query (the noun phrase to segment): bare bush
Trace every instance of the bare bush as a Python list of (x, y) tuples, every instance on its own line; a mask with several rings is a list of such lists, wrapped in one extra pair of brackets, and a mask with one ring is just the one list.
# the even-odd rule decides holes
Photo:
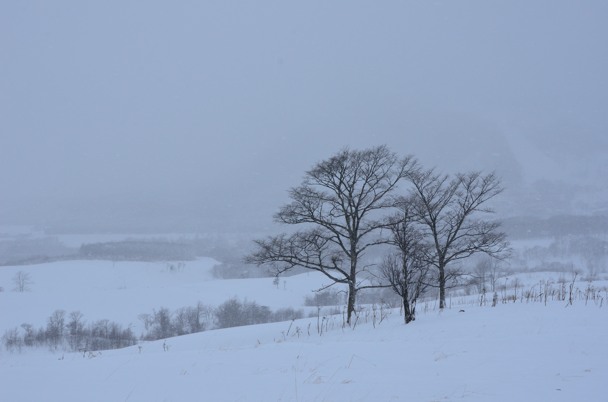
[(293, 320), (303, 318), (304, 314), (302, 310), (296, 310), (290, 307), (276, 310), (272, 315), (272, 321), (276, 321), (276, 322)]
[(166, 307), (162, 307), (153, 312), (152, 324), (150, 330), (150, 332), (146, 339), (162, 339), (174, 336), (176, 334), (173, 327), (171, 317), (171, 313)]
[(173, 329), (177, 335), (181, 335), (201, 332), (207, 329), (209, 317), (212, 313), (211, 309), (200, 302), (194, 307), (183, 307), (179, 309), (174, 313), (173, 324)]
[(2, 340), (7, 351), (18, 351), (20, 352), (24, 344), (22, 338), (19, 333), (19, 328), (14, 328), (6, 331), (2, 338)]
[(130, 328), (124, 328), (119, 324), (106, 320), (99, 320), (85, 327), (83, 316), (80, 312), (71, 312), (67, 324), (65, 310), (56, 310), (47, 320), (47, 325), (36, 330), (31, 324), (25, 323), (21, 325), (21, 330), (17, 328), (7, 331), (2, 338), (5, 348), (12, 351), (19, 351), (23, 346), (28, 348), (46, 346), (54, 350), (60, 349), (76, 351), (86, 350), (90, 351), (121, 348), (135, 344), (136, 339)]
[(65, 326), (65, 310), (57, 310), (47, 319), (46, 336), (47, 341), (52, 348), (57, 348), (63, 339)]
[(173, 312), (164, 307), (154, 310), (152, 314), (141, 314), (137, 317), (144, 323), (145, 331), (141, 337), (146, 340), (155, 340), (205, 331), (213, 324), (214, 316), (212, 308), (199, 302), (194, 306), (189, 306), (180, 308)]
[(83, 319), (83, 315), (78, 311), (72, 311), (69, 316), (69, 320), (67, 325), (68, 337), (68, 342), (72, 350), (78, 350), (84, 347), (86, 338), (85, 324)]
[(254, 302), (245, 301), (241, 303), (237, 298), (232, 298), (219, 306), (216, 310), (216, 322), (218, 328), (224, 328), (240, 326), (257, 324), (270, 322), (272, 314), (270, 310), (267, 306), (261, 306)]
[(342, 301), (339, 293), (335, 291), (327, 290), (319, 291), (310, 296), (305, 296), (304, 305), (307, 306), (334, 306), (342, 303)]

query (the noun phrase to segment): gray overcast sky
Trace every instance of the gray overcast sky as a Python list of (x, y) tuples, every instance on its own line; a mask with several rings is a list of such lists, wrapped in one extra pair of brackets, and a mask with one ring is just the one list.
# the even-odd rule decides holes
[(284, 201), (287, 188), (298, 184), (305, 169), (342, 148), (387, 144), (401, 154), (415, 153), (423, 163), (447, 169), (497, 169), (509, 187), (521, 189), (526, 180), (565, 178), (599, 183), (608, 173), (608, 1), (477, 1), (306, 1), (190, 1), (5, 1), (0, 4), (0, 223), (23, 223), (109, 226), (120, 221), (123, 227), (217, 229), (224, 220), (227, 230), (257, 230)]

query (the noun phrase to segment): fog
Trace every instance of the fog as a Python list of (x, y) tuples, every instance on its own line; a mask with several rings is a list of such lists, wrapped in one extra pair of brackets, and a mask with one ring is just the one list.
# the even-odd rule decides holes
[(314, 163), (346, 147), (360, 148), (384, 143), (400, 154), (415, 154), (423, 164), (446, 170), (497, 170), (507, 188), (499, 211), (505, 216), (608, 213), (608, 135), (608, 3), (601, 1), (520, 1), (494, 2), (478, 0), (465, 2), (415, 1), (256, 2), (64, 1), (1, 2), (0, 11), (0, 224), (39, 225), (65, 231), (265, 231), (270, 227), (272, 214), (286, 199), (286, 193)]

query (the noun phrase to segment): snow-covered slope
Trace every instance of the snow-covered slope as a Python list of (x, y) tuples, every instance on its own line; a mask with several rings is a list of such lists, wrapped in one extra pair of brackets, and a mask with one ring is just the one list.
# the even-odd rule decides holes
[[(605, 380), (608, 376), (606, 335), (608, 331), (607, 309), (582, 304), (569, 307), (556, 303), (546, 306), (539, 304), (512, 304), (481, 308), (471, 307), (462, 312), (457, 309), (421, 314), (415, 324), (404, 326), (396, 313), (374, 328), (371, 322), (358, 324), (355, 329), (344, 328), (336, 320), (322, 336), (317, 332), (315, 320), (271, 324), (206, 332), (167, 340), (169, 350), (165, 352), (161, 341), (144, 344), (140, 352), (136, 346), (85, 357), (78, 353), (56, 354), (41, 353), (3, 354), (0, 365), (3, 398), (12, 401), (226, 401), (382, 401), (397, 400), (420, 401), (606, 401)], [(312, 328), (308, 336), (309, 321)]]
[[(3, 400), (15, 402), (59, 401), (64, 402), (101, 401), (379, 401), (399, 400), (416, 401), (606, 401), (605, 380), (608, 376), (608, 314), (606, 282), (595, 283), (594, 300), (585, 301), (584, 283), (579, 284), (573, 306), (551, 295), (547, 304), (539, 302), (544, 283), (556, 283), (552, 273), (519, 274), (519, 301), (490, 307), (489, 301), (480, 308), (478, 296), (453, 296), (446, 311), (439, 313), (434, 301), (419, 303), (417, 321), (404, 326), (399, 311), (367, 307), (360, 312), (353, 327), (344, 326), (341, 315), (211, 331), (136, 345), (122, 349), (88, 353), (26, 349), (20, 353), (0, 350), (0, 384)], [(40, 327), (55, 309), (80, 310), (88, 321), (105, 318), (138, 328), (137, 315), (162, 306), (172, 309), (199, 302), (214, 306), (235, 295), (274, 308), (291, 306), (298, 309), (309, 292), (327, 282), (321, 277), (312, 273), (283, 278), (277, 287), (270, 279), (214, 280), (210, 273), (215, 261), (205, 258), (172, 270), (170, 263), (71, 261), (0, 269), (0, 312), (0, 331), (28, 322)], [(28, 273), (33, 281), (28, 292), (10, 292), (10, 280), (19, 270)], [(535, 293), (536, 302), (527, 302), (523, 295), (527, 289)], [(503, 289), (501, 299), (508, 299), (513, 289)]]

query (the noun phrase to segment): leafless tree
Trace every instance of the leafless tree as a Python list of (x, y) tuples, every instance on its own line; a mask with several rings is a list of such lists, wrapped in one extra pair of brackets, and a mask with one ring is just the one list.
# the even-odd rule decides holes
[[(470, 275), (477, 287), (478, 292), (481, 294), (485, 293), (489, 291), (493, 293), (496, 291), (496, 284), (502, 273), (499, 261), (495, 258), (487, 256), (478, 261), (474, 268), (473, 272)], [(489, 284), (489, 288), (486, 288), (487, 284)]]
[(408, 176), (413, 185), (412, 194), (415, 200), (413, 204), (417, 218), (424, 228), (426, 237), (430, 239), (432, 248), (426, 259), (437, 269), (440, 301), (440, 308), (445, 308), (446, 286), (455, 274), (447, 269), (450, 264), (479, 253), (500, 257), (507, 251), (508, 245), (505, 234), (500, 231), (500, 222), (477, 218), (480, 215), (494, 212), (486, 204), (503, 191), (499, 178), (493, 173), (482, 175), (479, 171), (452, 176), (437, 174), (432, 170), (415, 170)]
[(387, 222), (382, 216), (387, 209), (394, 207), (391, 197), (401, 179), (416, 169), (413, 157), (399, 158), (385, 146), (358, 151), (346, 149), (324, 161), (320, 162), (307, 172), (301, 185), (290, 190), (289, 194), (292, 202), (282, 207), (274, 217), (277, 222), (304, 228), (289, 235), (285, 234), (256, 241), (257, 249), (246, 258), (246, 262), (258, 264), (272, 264), (279, 274), (297, 266), (323, 273), (335, 283), (348, 285), (347, 321), (350, 325), (358, 290), (375, 286), (368, 282), (358, 282), (360, 274), (367, 268), (361, 261), (368, 248), (387, 242), (378, 236), (380, 230), (387, 227)]
[(424, 242), (423, 235), (417, 228), (411, 199), (401, 198), (395, 203), (399, 211), (390, 218), (390, 228), (392, 235), (391, 243), (398, 251), (386, 256), (381, 266), (382, 277), (388, 282), (390, 286), (402, 299), (404, 311), (404, 319), (406, 324), (415, 320), (415, 310), (417, 300), (424, 292), (428, 286), (430, 265), (425, 260), (427, 246)]
[(84, 318), (83, 314), (79, 311), (72, 311), (69, 315), (69, 321), (67, 325), (68, 335), (68, 342), (72, 350), (77, 350), (81, 349), (84, 345), (86, 335)]
[(47, 340), (53, 349), (57, 348), (61, 342), (64, 336), (65, 332), (65, 320), (66, 314), (64, 310), (56, 310), (47, 320), (46, 332), (46, 336)]
[(33, 282), (29, 273), (22, 271), (18, 271), (12, 279), (15, 286), (14, 290), (18, 292), (25, 292), (30, 290), (30, 286)]

